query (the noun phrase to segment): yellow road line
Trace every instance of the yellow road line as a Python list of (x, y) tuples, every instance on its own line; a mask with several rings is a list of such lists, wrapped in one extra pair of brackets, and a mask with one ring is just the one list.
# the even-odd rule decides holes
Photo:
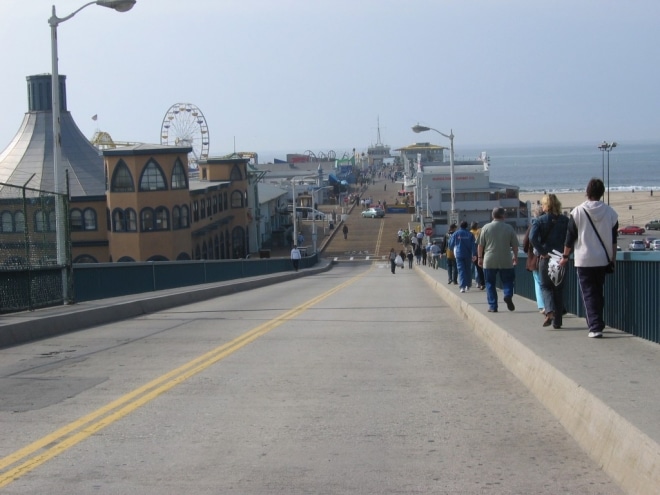
[(375, 251), (374, 251), (376, 256), (380, 256), (380, 249), (384, 228), (385, 220), (381, 218), (380, 224)]
[(367, 274), (368, 270), (326, 292), (249, 331), (233, 340), (214, 349), (124, 395), (102, 407), (51, 433), (0, 460), (0, 471), (23, 460), (23, 463), (8, 470), (0, 475), (0, 489), (97, 432), (122, 418), (188, 379), (288, 321), (295, 318), (308, 309), (355, 282)]

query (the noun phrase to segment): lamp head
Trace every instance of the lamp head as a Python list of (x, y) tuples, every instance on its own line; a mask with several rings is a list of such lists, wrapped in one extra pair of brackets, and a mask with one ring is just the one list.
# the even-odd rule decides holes
[(126, 12), (132, 9), (135, 4), (137, 0), (97, 0), (95, 4), (105, 7), (110, 8), (119, 12)]
[(617, 144), (616, 142), (612, 142), (610, 146), (610, 148), (614, 148), (618, 145)]
[(419, 125), (419, 124), (416, 125), (412, 127), (413, 132), (418, 133), (429, 131), (431, 129), (428, 127)]

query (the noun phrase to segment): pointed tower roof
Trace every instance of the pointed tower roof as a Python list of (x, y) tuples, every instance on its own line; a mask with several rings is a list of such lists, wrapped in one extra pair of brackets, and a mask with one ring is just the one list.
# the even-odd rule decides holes
[[(28, 110), (17, 133), (5, 150), (0, 153), (0, 182), (20, 186), (27, 184), (30, 188), (54, 191), (52, 110), (51, 93), (51, 74), (27, 76), (28, 88)], [(103, 159), (99, 152), (81, 132), (66, 107), (66, 76), (59, 75), (61, 116), (62, 168), (68, 171), (70, 192), (72, 197), (105, 195), (105, 184)]]

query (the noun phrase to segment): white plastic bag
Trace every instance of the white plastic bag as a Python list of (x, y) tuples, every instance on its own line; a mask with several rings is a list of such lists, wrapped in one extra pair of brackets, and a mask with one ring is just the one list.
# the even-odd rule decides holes
[(400, 255), (397, 255), (395, 259), (395, 265), (402, 267), (404, 263), (403, 264), (403, 260)]

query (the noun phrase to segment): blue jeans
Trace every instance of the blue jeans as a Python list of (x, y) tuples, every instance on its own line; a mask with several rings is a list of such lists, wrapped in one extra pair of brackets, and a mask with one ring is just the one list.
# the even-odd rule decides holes
[(541, 285), (540, 274), (539, 270), (532, 271), (534, 281), (535, 289), (535, 295), (538, 309), (540, 310), (544, 309), (544, 304), (543, 295), (541, 289)]
[(492, 269), (484, 268), (484, 272), (487, 300), (490, 310), (498, 310), (498, 299), (496, 285), (496, 280), (498, 272), (502, 283), (504, 297), (513, 297), (514, 291), (515, 272), (514, 268), (504, 269)]
[(471, 271), (471, 259), (469, 258), (460, 257), (456, 259), (458, 275), (459, 284), (458, 284), (461, 288), (466, 287), (470, 287), (472, 282)]
[(447, 258), (447, 266), (448, 278), (448, 282), (452, 282), (456, 284), (458, 275), (457, 270), (457, 266), (456, 259), (452, 258)]

